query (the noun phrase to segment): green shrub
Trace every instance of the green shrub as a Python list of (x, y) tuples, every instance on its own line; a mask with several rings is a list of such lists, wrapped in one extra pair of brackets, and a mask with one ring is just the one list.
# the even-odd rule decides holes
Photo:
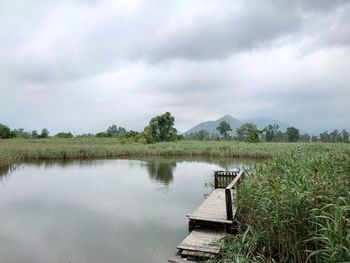
[(9, 128), (8, 126), (7, 128), (7, 126), (0, 123), (0, 139), (10, 138), (11, 132)]

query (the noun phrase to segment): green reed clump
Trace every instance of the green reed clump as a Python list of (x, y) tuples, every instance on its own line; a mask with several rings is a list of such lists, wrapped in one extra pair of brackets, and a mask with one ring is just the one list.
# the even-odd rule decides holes
[[(261, 262), (265, 261), (286, 262), (350, 262), (350, 156), (346, 153), (328, 153), (311, 156), (304, 153), (299, 154), (287, 154), (266, 164), (258, 165), (251, 174), (239, 188), (237, 194), (237, 204), (238, 208), (237, 217), (240, 228), (235, 242), (226, 242), (224, 246), (224, 258), (219, 262), (240, 262), (239, 257), (244, 257), (245, 262)], [(245, 229), (249, 229), (249, 233), (255, 233), (243, 239), (241, 236)], [(241, 249), (248, 242), (255, 244), (245, 249)], [(236, 247), (236, 253), (228, 252), (231, 247)]]

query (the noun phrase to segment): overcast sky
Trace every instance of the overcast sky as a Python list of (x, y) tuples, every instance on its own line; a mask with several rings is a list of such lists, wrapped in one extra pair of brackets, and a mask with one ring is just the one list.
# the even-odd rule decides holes
[(66, 131), (81, 133), (101, 131), (113, 124), (136, 130), (142, 129), (152, 116), (169, 111), (175, 116), (177, 130), (184, 131), (200, 122), (218, 118), (227, 113), (239, 119), (260, 117), (281, 120), (307, 131), (350, 127), (350, 1), (324, 0), (265, 0), (214, 0), (171, 0), (0, 0), (0, 122), (14, 128), (37, 129), (48, 128), (51, 132)]

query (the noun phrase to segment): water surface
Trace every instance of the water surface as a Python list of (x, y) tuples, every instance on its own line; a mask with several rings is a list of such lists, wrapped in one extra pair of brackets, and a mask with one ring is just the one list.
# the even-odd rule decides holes
[(26, 163), (0, 179), (0, 262), (53, 263), (76, 263), (143, 262), (164, 263), (167, 259), (175, 257), (176, 246), (186, 236), (188, 220), (185, 215), (194, 211), (210, 191), (213, 171), (232, 168), (247, 162), (230, 160), (209, 162), (205, 160), (144, 159), (146, 160), (111, 160)]

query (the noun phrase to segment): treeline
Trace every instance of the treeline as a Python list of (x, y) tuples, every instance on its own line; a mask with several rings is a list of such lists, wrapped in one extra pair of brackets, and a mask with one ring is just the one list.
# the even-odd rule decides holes
[(153, 117), (143, 131), (139, 132), (131, 130), (127, 130), (123, 127), (119, 127), (116, 125), (109, 126), (106, 131), (99, 132), (95, 134), (83, 134), (74, 136), (71, 132), (60, 132), (50, 137), (50, 132), (46, 129), (42, 129), (41, 134), (34, 130), (30, 132), (23, 129), (15, 129), (11, 130), (7, 125), (0, 124), (0, 139), (22, 138), (27, 139), (57, 138), (71, 138), (75, 137), (80, 138), (84, 137), (111, 138), (117, 138), (121, 140), (121, 142), (128, 143), (134, 142), (145, 143), (152, 143), (166, 141), (171, 141), (182, 140), (183, 136), (177, 134), (177, 131), (174, 127), (175, 118), (168, 112), (164, 113), (164, 114)]
[(204, 141), (211, 140), (232, 140), (248, 142), (259, 142), (261, 141), (270, 142), (344, 142), (349, 143), (350, 133), (346, 130), (339, 131), (336, 129), (331, 132), (326, 131), (316, 135), (310, 135), (306, 133), (301, 133), (296, 127), (288, 127), (284, 132), (280, 128), (278, 124), (270, 124), (260, 131), (255, 123), (245, 123), (235, 130), (233, 136), (229, 133), (233, 131), (229, 123), (222, 121), (217, 128), (218, 133), (210, 134), (205, 130), (201, 130), (197, 132), (184, 135), (186, 136), (179, 135), (174, 127), (175, 118), (168, 112), (163, 114), (153, 117), (142, 132), (130, 130), (126, 130), (126, 128), (115, 125), (110, 126), (104, 131), (93, 134), (86, 134), (74, 135), (70, 132), (60, 132), (50, 137), (50, 132), (45, 127), (39, 134), (36, 130), (30, 131), (26, 131), (21, 128), (12, 130), (8, 127), (0, 123), (0, 139), (20, 138), (31, 139), (54, 138), (71, 138), (75, 137), (80, 138), (84, 137), (111, 138), (117, 138), (126, 143), (136, 142), (141, 143), (152, 143), (166, 141), (173, 141), (187, 139)]
[(294, 127), (288, 127), (284, 132), (280, 128), (278, 124), (270, 124), (260, 131), (255, 123), (245, 123), (236, 129), (233, 136), (228, 133), (233, 130), (227, 122), (222, 121), (217, 128), (218, 132), (216, 133), (210, 134), (205, 130), (201, 130), (197, 132), (184, 135), (186, 139), (199, 140), (203, 141), (208, 140), (232, 140), (250, 142), (261, 142), (259, 141), (271, 142), (344, 142), (349, 143), (350, 133), (346, 130), (339, 131), (336, 129), (330, 133), (327, 131), (323, 132), (318, 135), (310, 135), (307, 133), (301, 133), (300, 130)]
[[(16, 129), (11, 130), (8, 126), (5, 125), (0, 123), (0, 139), (18, 138), (33, 139), (44, 138), (48, 138), (49, 136), (49, 131), (46, 129), (42, 129), (40, 133), (39, 134), (36, 130), (30, 131), (26, 131), (22, 128)], [(58, 135), (61, 133), (57, 134)]]

